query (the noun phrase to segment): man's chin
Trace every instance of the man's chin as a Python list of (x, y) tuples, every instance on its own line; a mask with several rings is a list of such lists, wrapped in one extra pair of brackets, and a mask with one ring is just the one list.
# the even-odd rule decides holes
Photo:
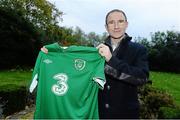
[(114, 39), (119, 39), (123, 37), (123, 35), (121, 36), (109, 36)]

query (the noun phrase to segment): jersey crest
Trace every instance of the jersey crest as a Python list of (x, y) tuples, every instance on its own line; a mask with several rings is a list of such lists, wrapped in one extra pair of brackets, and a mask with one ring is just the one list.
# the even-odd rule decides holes
[(86, 65), (86, 61), (81, 59), (75, 59), (75, 62), (74, 62), (76, 70), (83, 70), (84, 69)]

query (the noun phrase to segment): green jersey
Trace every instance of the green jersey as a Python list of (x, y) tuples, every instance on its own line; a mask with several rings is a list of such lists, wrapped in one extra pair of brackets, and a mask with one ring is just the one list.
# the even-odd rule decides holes
[(39, 53), (33, 73), (33, 77), (32, 82), (30, 87), (30, 91), (32, 93), (37, 84), (36, 110), (35, 111), (34, 118), (55, 119), (77, 118), (78, 119), (94, 119), (99, 118), (98, 111), (98, 92), (99, 88), (103, 88), (105, 83), (104, 68), (104, 64), (105, 60), (99, 54), (97, 49), (92, 47), (75, 46), (71, 46), (66, 48), (62, 47), (57, 43), (45, 46), (48, 50), (48, 54), (41, 52)]

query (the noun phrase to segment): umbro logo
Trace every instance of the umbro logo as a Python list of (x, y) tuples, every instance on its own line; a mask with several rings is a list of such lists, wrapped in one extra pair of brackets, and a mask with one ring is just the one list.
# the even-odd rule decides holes
[(53, 63), (52, 62), (52, 60), (48, 59), (43, 60), (43, 62), (47, 64)]

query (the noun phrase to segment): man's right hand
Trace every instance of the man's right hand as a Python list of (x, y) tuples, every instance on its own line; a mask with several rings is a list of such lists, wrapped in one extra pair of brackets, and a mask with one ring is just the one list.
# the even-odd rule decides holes
[(47, 48), (46, 49), (44, 45), (41, 49), (41, 51), (47, 54), (48, 53), (48, 49)]

